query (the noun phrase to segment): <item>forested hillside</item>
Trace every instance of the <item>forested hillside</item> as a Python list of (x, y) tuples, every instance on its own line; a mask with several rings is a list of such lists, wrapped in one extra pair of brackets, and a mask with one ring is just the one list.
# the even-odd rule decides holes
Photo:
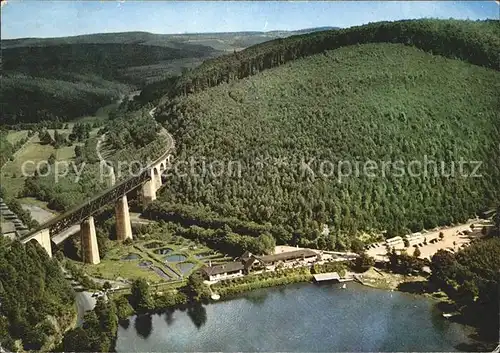
[(125, 68), (153, 64), (173, 59), (196, 57), (208, 57), (214, 50), (208, 47), (203, 46), (187, 45), (186, 48), (178, 49), (156, 46), (148, 46), (132, 44), (61, 44), (49, 46), (11, 48), (2, 50), (3, 69), (9, 71), (19, 71), (34, 76), (56, 76), (61, 72), (79, 73), (99, 75), (105, 78), (123, 81), (127, 81), (121, 71)]
[[(497, 115), (500, 75), (498, 71), (435, 55), (407, 45), (381, 43), (348, 46), (293, 61), (248, 78), (175, 99), (158, 110), (159, 116), (175, 134), (179, 160), (205, 157), (207, 165), (215, 160), (227, 162), (235, 161), (241, 164), (241, 177), (229, 172), (201, 174), (201, 161), (196, 170), (199, 175), (172, 178), (165, 191), (164, 204), (189, 204), (201, 211), (205, 208), (226, 217), (285, 226), (288, 241), (325, 248), (346, 248), (353, 234), (362, 231), (387, 230), (390, 235), (464, 221), (484, 206), (496, 205), (500, 197), (500, 161), (497, 156), (500, 139), (500, 122)], [(381, 167), (383, 161), (396, 162), (404, 166), (415, 160), (425, 163), (425, 159), (437, 162), (437, 170), (415, 176)], [(353, 172), (350, 177), (338, 178), (338, 162), (345, 161), (365, 163), (371, 159), (380, 167), (375, 176)], [(469, 177), (476, 165), (466, 163), (461, 174), (458, 169), (460, 160), (481, 162), (479, 177)], [(335, 169), (320, 173), (322, 160), (331, 163)], [(320, 235), (321, 224), (327, 224), (331, 230), (330, 235)], [(444, 22), (435, 26), (454, 28), (456, 22)], [(479, 56), (488, 67), (496, 64)], [(302, 159), (310, 165), (313, 173), (303, 166)], [(484, 23), (472, 23), (471, 27), (488, 25)], [(203, 66), (217, 65), (218, 59)], [(199, 70), (200, 76), (211, 72)], [(492, 53), (498, 46), (487, 49)], [(425, 31), (421, 38), (428, 38)]]
[(37, 351), (43, 348), (47, 349), (54, 335), (59, 335), (59, 340), (63, 330), (70, 325), (74, 317), (74, 298), (72, 290), (68, 283), (64, 278), (57, 260), (49, 258), (44, 249), (35, 241), (23, 245), (18, 242), (11, 243), (4, 237), (0, 237), (0, 345), (9, 351), (16, 351), (16, 341), (21, 340), (23, 349)]
[(216, 50), (227, 51), (231, 52), (238, 49), (244, 48), (273, 39), (286, 37), (291, 35), (315, 32), (320, 30), (335, 29), (332, 27), (319, 27), (293, 31), (279, 31), (261, 32), (257, 31), (247, 32), (225, 32), (203, 33), (161, 34), (157, 34), (145, 32), (129, 32), (103, 33), (53, 38), (22, 38), (2, 41), (2, 49), (6, 48), (44, 46), (48, 46), (66, 44), (132, 44), (148, 46), (156, 46), (172, 48), (185, 48), (190, 45), (192, 48), (204, 46), (213, 48)]
[(431, 53), (464, 60), (474, 64), (496, 69), (500, 67), (498, 52), (500, 45), (500, 30), (499, 21), (491, 20), (484, 21), (438, 20), (425, 19), (423, 20), (407, 20), (392, 22), (379, 22), (345, 29), (329, 31), (323, 31), (270, 41), (252, 47), (240, 52), (219, 57), (205, 62), (195, 70), (184, 76), (178, 81), (176, 90), (169, 92), (173, 94), (196, 92), (221, 83), (250, 76), (260, 71), (281, 65), (287, 62), (333, 49), (349, 45), (384, 42), (397, 43), (414, 46)]
[[(26, 38), (10, 40), (2, 40), (2, 57), (3, 79), (0, 97), (2, 104), (2, 123), (11, 124), (23, 122), (35, 122), (59, 118), (64, 121), (94, 112), (101, 106), (112, 102), (132, 89), (146, 87), (146, 91), (139, 101), (142, 105), (161, 96), (170, 90), (170, 77), (179, 75), (183, 70), (191, 69), (201, 64), (204, 60), (269, 40), (288, 36), (298, 32), (277, 31), (268, 33), (262, 32), (183, 34), (155, 34), (144, 32), (109, 33), (57, 38)], [(303, 30), (310, 33), (316, 29)]]
[(2, 103), (1, 120), (3, 124), (12, 125), (22, 123), (34, 123), (53, 120), (66, 121), (89, 114), (94, 114), (98, 108), (111, 103), (119, 99), (121, 95), (131, 89), (127, 85), (102, 79), (98, 77), (80, 77), (69, 80), (30, 76), (20, 73), (10, 73), (4, 73), (2, 80), (2, 87), (0, 91), (0, 99)]
[[(2, 58), (3, 76), (0, 96), (2, 103), (2, 123), (10, 124), (58, 119), (64, 122), (80, 116), (93, 113), (100, 107), (115, 101), (132, 89), (132, 86), (140, 86), (146, 84), (144, 72), (150, 66), (181, 59), (195, 59), (202, 60), (217, 54), (212, 48), (199, 45), (180, 45), (176, 48), (117, 43), (105, 44), (83, 44), (62, 44), (34, 47), (15, 47), (2, 50)], [(128, 69), (140, 67), (142, 75), (131, 73)]]

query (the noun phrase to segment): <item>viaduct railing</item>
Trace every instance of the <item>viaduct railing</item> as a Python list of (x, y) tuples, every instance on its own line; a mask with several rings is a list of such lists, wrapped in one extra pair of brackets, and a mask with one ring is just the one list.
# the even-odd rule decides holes
[(80, 223), (100, 210), (106, 205), (116, 201), (124, 195), (145, 183), (153, 178), (152, 171), (158, 164), (167, 159), (175, 147), (173, 137), (164, 130), (163, 134), (167, 136), (168, 142), (167, 141), (168, 148), (161, 156), (144, 168), (140, 173), (125, 180), (102, 192), (89, 200), (54, 218), (41, 225), (37, 228), (24, 235), (19, 241), (24, 242), (29, 240), (42, 230), (49, 229), (51, 238), (74, 224)]

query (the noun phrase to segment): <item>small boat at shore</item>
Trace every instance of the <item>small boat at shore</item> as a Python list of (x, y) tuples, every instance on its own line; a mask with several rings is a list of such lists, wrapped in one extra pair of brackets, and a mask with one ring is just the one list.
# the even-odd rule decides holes
[(450, 313), (444, 313), (441, 315), (445, 318), (449, 318), (455, 315), (452, 314)]
[(346, 289), (346, 284), (344, 283), (341, 288), (344, 289)]

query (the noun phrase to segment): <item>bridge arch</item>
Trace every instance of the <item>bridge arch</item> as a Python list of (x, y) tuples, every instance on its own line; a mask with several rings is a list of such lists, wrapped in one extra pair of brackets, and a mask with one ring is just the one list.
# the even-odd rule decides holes
[(51, 256), (52, 258), (52, 244), (50, 236), (50, 231), (47, 227), (46, 229), (42, 229), (36, 232), (32, 235), (22, 240), (21, 239), (22, 243), (26, 243), (31, 241), (35, 241), (39, 243), (46, 251), (50, 258)]

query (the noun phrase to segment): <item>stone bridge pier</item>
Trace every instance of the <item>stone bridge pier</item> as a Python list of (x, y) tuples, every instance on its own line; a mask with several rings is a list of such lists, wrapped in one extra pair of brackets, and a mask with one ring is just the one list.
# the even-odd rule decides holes
[[(94, 221), (94, 218), (91, 216), (80, 224), (83, 263), (96, 264), (100, 263), (100, 258)], [(132, 233), (127, 196), (125, 194), (117, 200), (115, 206), (116, 228), (117, 241), (123, 241), (128, 239), (132, 239)]]
[(156, 193), (163, 185), (162, 176), (165, 171), (170, 164), (172, 159), (172, 155), (168, 155), (165, 159), (160, 161), (151, 167), (150, 172), (151, 179), (144, 183), (142, 187), (142, 194), (143, 206), (145, 206), (151, 202), (157, 199)]
[(34, 234), (29, 240), (36, 240), (45, 250), (49, 256), (50, 257), (52, 257), (51, 239), (50, 236), (50, 229), (46, 228), (48, 229), (43, 229)]
[(100, 258), (98, 246), (94, 221), (94, 219), (91, 215), (90, 217), (83, 221), (80, 226), (81, 227), (80, 236), (81, 234), (82, 255), (83, 263), (96, 264), (100, 263)]
[(157, 198), (156, 193), (163, 186), (164, 180), (162, 176), (170, 166), (172, 155), (165, 155), (148, 167), (148, 176), (144, 171), (139, 175), (124, 181), (105, 192), (100, 194), (68, 213), (57, 217), (20, 239), (23, 244), (34, 239), (45, 249), (48, 255), (52, 258), (52, 242), (59, 244), (70, 236), (77, 233), (80, 222), (80, 233), (82, 249), (82, 258), (84, 263), (93, 264), (100, 264), (100, 258), (93, 215), (105, 205), (115, 201), (115, 209), (117, 240), (122, 241), (133, 238), (127, 197), (127, 193), (142, 187), (142, 197), (144, 206)]
[(132, 233), (128, 202), (127, 195), (124, 195), (116, 202), (115, 209), (116, 229), (117, 241), (123, 241), (128, 239), (132, 239)]

